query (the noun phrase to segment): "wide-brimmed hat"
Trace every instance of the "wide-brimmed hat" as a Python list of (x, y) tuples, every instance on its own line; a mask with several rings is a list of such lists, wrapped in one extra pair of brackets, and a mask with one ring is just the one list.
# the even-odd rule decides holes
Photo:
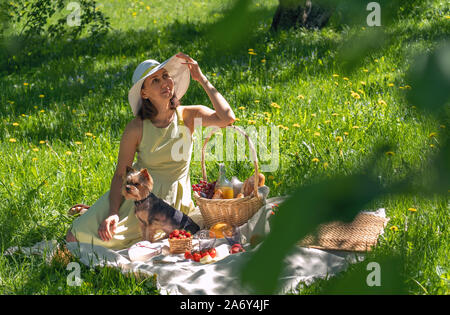
[(190, 82), (190, 72), (188, 66), (181, 63), (185, 60), (174, 56), (161, 63), (153, 59), (146, 60), (139, 64), (135, 70), (132, 79), (133, 85), (129, 91), (128, 99), (134, 115), (136, 117), (142, 105), (142, 98), (140, 93), (143, 82), (149, 76), (161, 69), (165, 68), (174, 81), (174, 92), (179, 100), (180, 100), (187, 90)]

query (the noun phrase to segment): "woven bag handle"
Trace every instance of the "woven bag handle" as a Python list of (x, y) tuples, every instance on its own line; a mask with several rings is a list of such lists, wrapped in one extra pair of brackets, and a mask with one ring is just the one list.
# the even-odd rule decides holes
[[(248, 135), (240, 128), (236, 126), (232, 125), (224, 128), (222, 129), (230, 128), (235, 130), (242, 134), (248, 142), (250, 151), (253, 156), (253, 160), (255, 171), (254, 191), (254, 195), (258, 198), (259, 198), (258, 193), (258, 185), (259, 181), (258, 170), (258, 163), (256, 151), (254, 147), (253, 143)], [(206, 138), (202, 148), (202, 172), (203, 180), (207, 181), (205, 161), (205, 149), (208, 142), (212, 136), (214, 134), (220, 130), (222, 128), (216, 127), (209, 134)]]

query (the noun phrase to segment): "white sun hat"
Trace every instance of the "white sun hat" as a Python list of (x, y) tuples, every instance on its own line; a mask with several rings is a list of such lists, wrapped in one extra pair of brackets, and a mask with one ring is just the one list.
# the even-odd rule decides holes
[(186, 61), (185, 60), (177, 57), (175, 55), (161, 63), (153, 59), (146, 60), (139, 64), (135, 70), (132, 79), (133, 85), (129, 91), (128, 99), (134, 115), (136, 117), (142, 105), (141, 88), (145, 79), (159, 70), (165, 68), (174, 81), (174, 92), (179, 100), (187, 91), (190, 81), (190, 72), (188, 66), (181, 63)]

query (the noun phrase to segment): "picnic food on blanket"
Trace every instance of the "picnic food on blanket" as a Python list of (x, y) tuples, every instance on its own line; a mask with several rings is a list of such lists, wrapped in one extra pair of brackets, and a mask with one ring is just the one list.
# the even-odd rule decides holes
[(220, 163), (219, 165), (220, 169), (219, 174), (215, 188), (216, 193), (219, 188), (222, 192), (222, 199), (233, 199), (234, 195), (233, 187), (231, 182), (227, 179), (225, 172), (225, 167), (224, 163)]
[(169, 237), (170, 253), (174, 254), (178, 254), (183, 253), (187, 250), (191, 250), (192, 246), (192, 238), (193, 238), (190, 232), (183, 230), (178, 230), (176, 229), (170, 233)]
[(146, 261), (155, 256), (159, 255), (162, 251), (162, 246), (159, 244), (154, 244), (148, 241), (142, 241), (133, 245), (129, 248), (128, 253), (129, 256), (131, 261)]
[(245, 250), (242, 246), (241, 244), (237, 243), (235, 244), (231, 247), (231, 248), (229, 252), (231, 253), (229, 254), (234, 254), (242, 252), (245, 252)]
[(196, 261), (194, 262), (199, 262), (204, 263), (204, 264), (213, 262), (213, 258), (217, 257), (216, 256), (216, 249), (214, 248), (208, 248), (210, 249), (206, 249), (199, 251), (200, 250), (192, 251), (192, 253), (189, 249), (187, 252), (186, 250), (184, 255), (185, 259), (190, 259)]
[(192, 187), (194, 191), (198, 193), (201, 197), (211, 199), (213, 196), (215, 191), (216, 181), (209, 183), (208, 182), (204, 180), (200, 180), (200, 183), (198, 184), (193, 184)]
[(231, 236), (233, 233), (233, 227), (227, 223), (222, 223), (222, 222), (216, 224), (210, 228), (210, 237), (213, 238), (211, 237), (224, 238), (226, 234), (227, 235)]
[[(253, 191), (254, 193), (255, 174), (254, 174), (245, 180), (243, 185), (240, 192), (244, 194), (244, 196), (248, 196), (252, 194)], [(265, 181), (265, 177), (262, 173), (258, 173), (258, 187), (264, 186)]]

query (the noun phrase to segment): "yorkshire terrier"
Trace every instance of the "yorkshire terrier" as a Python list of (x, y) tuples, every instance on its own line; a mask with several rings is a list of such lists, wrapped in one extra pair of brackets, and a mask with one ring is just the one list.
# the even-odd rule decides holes
[(126, 173), (122, 187), (122, 195), (128, 200), (135, 200), (135, 214), (139, 221), (142, 234), (144, 239), (153, 242), (158, 239), (157, 234), (158, 231), (164, 231), (166, 238), (174, 229), (183, 229), (189, 231), (194, 234), (201, 228), (187, 215), (176, 209), (163, 200), (152, 193), (153, 185), (153, 180), (147, 169), (144, 168), (139, 171), (127, 166)]

